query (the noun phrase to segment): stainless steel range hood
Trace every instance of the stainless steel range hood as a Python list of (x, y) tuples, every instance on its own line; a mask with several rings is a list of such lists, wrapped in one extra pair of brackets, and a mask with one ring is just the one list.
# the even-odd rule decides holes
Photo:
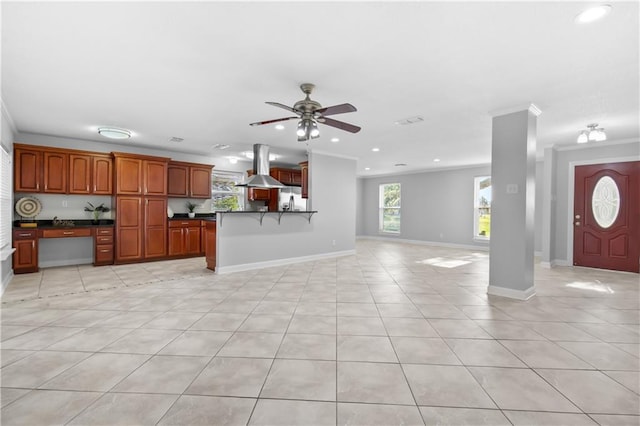
[(269, 146), (261, 144), (253, 144), (253, 151), (254, 155), (253, 160), (253, 171), (254, 173), (245, 183), (236, 185), (237, 186), (255, 187), (264, 188), (284, 188), (284, 185), (269, 175), (270, 170), (269, 163)]

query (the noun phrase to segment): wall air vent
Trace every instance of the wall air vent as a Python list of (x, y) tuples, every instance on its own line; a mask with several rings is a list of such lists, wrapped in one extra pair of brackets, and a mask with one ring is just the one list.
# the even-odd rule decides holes
[(180, 143), (178, 142), (182, 142), (185, 140), (182, 138), (176, 137), (172, 137), (167, 141), (171, 142)]
[(424, 118), (420, 116), (413, 116), (415, 117), (411, 117), (404, 119), (395, 121), (395, 124), (400, 125), (406, 125), (418, 123), (424, 121)]

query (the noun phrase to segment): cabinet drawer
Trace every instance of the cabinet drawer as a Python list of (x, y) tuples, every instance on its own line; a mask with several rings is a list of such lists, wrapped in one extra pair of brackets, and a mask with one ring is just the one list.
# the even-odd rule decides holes
[(113, 245), (97, 245), (95, 255), (95, 263), (108, 263), (113, 262), (114, 254)]
[(199, 220), (173, 220), (169, 221), (169, 228), (191, 227), (200, 227), (201, 225), (201, 221)]
[(113, 244), (113, 236), (95, 236), (96, 244), (100, 245), (109, 244)]
[(17, 231), (13, 231), (13, 239), (16, 240), (24, 240), (35, 239), (36, 237), (37, 231), (35, 230), (15, 230)]
[(98, 227), (100, 228), (96, 228), (96, 235), (99, 236), (104, 236), (109, 235), (107, 236), (112, 236), (114, 235), (113, 231), (113, 227)]
[(91, 228), (85, 228), (83, 229), (54, 229), (56, 230), (48, 229), (42, 231), (42, 238), (54, 238), (77, 237), (87, 237), (91, 236)]

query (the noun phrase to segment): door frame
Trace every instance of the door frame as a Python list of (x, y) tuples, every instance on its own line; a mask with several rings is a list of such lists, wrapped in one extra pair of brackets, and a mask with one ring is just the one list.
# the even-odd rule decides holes
[[(575, 161), (569, 162), (568, 194), (567, 195), (568, 200), (567, 217), (567, 265), (563, 266), (573, 266), (574, 256), (574, 252), (573, 248), (574, 244), (574, 227), (573, 229), (574, 216), (575, 182), (575, 170), (576, 166), (590, 165), (597, 164), (616, 163), (640, 161), (640, 156), (629, 156), (627, 157), (619, 157), (585, 160)], [(623, 271), (611, 271), (614, 272), (618, 272), (629, 273)]]

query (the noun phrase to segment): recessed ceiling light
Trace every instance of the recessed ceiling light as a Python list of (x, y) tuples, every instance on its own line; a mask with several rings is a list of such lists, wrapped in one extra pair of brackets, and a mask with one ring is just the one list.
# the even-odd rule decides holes
[(229, 162), (232, 164), (236, 164), (238, 161), (239, 160), (235, 157), (229, 157)]
[(127, 130), (116, 128), (102, 127), (98, 129), (98, 133), (103, 136), (108, 138), (115, 139), (127, 139), (131, 137), (131, 132)]
[(372, 148), (372, 151), (374, 152), (378, 152), (381, 150), (378, 148)]
[(337, 141), (338, 143), (340, 139), (336, 137), (332, 138), (331, 137), (331, 142), (336, 143)]
[(435, 162), (439, 162), (442, 161), (438, 158), (434, 158), (433, 161)]
[(364, 170), (366, 171), (370, 170), (370, 167), (365, 167)]
[(612, 6), (606, 4), (593, 7), (585, 10), (575, 17), (575, 23), (590, 23), (602, 18), (611, 12)]
[(284, 130), (285, 128), (285, 126), (281, 124), (278, 124), (274, 126), (276, 130)]

